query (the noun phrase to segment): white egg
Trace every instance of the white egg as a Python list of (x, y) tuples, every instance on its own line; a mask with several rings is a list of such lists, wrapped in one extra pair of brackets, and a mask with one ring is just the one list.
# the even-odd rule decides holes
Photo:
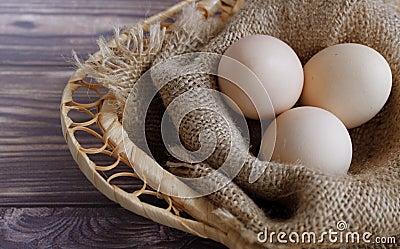
[(276, 161), (284, 163), (299, 163), (307, 167), (319, 170), (329, 175), (342, 175), (346, 174), (350, 166), (352, 157), (352, 145), (350, 136), (344, 124), (333, 114), (325, 110), (314, 107), (300, 107), (289, 110), (283, 113), (269, 126), (264, 134), (260, 151), (260, 159)]
[[(230, 46), (226, 51), (221, 59), (218, 69), (218, 81), (220, 90), (235, 102), (246, 117), (253, 119), (265, 119), (270, 118), (291, 108), (297, 101), (300, 96), (302, 90), (304, 78), (301, 62), (292, 48), (282, 41), (274, 37), (263, 35), (253, 35), (241, 39)], [(238, 110), (231, 102), (227, 101), (233, 109)]]
[(347, 128), (353, 128), (361, 125), (373, 118), (383, 107), (389, 96), (392, 84), (392, 76), (390, 67), (384, 57), (372, 48), (360, 44), (349, 43), (335, 45), (327, 48), (314, 55), (306, 64), (304, 68), (304, 73), (305, 77), (304, 86), (300, 101), (302, 105), (316, 106), (327, 110), (333, 113), (345, 124)]

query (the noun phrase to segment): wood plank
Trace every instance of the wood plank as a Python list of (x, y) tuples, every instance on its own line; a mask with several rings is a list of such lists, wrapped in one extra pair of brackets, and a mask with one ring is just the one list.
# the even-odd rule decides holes
[(151, 1), (141, 0), (130, 1), (126, 0), (109, 1), (103, 0), (75, 1), (67, 1), (57, 0), (53, 1), (39, 0), (15, 1), (0, 1), (0, 65), (46, 65), (69, 66), (68, 61), (71, 57), (71, 51), (76, 50), (78, 54), (85, 56), (89, 53), (97, 51), (96, 41), (101, 34), (110, 39), (114, 26), (130, 26), (180, 1), (177, 0), (155, 0)]
[[(73, 160), (62, 136), (59, 115), (59, 107), (62, 91), (73, 69), (69, 61), (71, 57), (71, 50), (75, 49), (81, 57), (98, 49), (95, 42), (99, 35), (111, 36), (114, 25), (130, 25), (165, 8), (180, 0), (117, 0), (113, 1), (99, 0), (75, 1), (49, 0), (1, 0), (0, 6), (0, 172), (0, 228), (0, 248), (208, 248), (225, 248), (215, 243), (201, 239), (155, 223), (124, 210), (108, 200), (87, 181)], [(95, 146), (97, 141), (91, 137), (83, 137), (82, 142), (90, 146)], [(77, 99), (87, 97), (90, 93), (80, 92)], [(110, 163), (110, 159), (105, 158), (100, 160), (104, 165)], [(140, 188), (140, 181), (132, 184)], [(397, 4), (400, 0), (389, 0)]]
[[(72, 158), (61, 132), (59, 105), (63, 89), (72, 71), (70, 70), (62, 71), (56, 68), (28, 67), (22, 69), (12, 67), (0, 71), (1, 84), (0, 99), (0, 206), (37, 205), (77, 205), (81, 204), (90, 205), (115, 205), (93, 187), (91, 183), (85, 178)], [(98, 145), (97, 139), (91, 136), (85, 136), (81, 142), (88, 146), (94, 147)], [(86, 98), (89, 93), (82, 91), (77, 95), (77, 99)], [(100, 162), (105, 165), (114, 162), (108, 158), (102, 158)], [(78, 118), (78, 114), (73, 118)]]
[[(40, 0), (30, 0), (22, 1), (2, 0), (0, 4), (0, 27), (2, 31), (0, 35), (0, 145), (0, 202), (2, 206), (39, 205), (114, 205), (93, 187), (82, 174), (71, 156), (61, 133), (59, 106), (63, 89), (74, 68), (70, 62), (71, 50), (75, 48), (82, 58), (87, 53), (97, 51), (96, 40), (100, 34), (111, 34), (114, 25), (126, 25), (138, 22), (145, 17), (160, 11), (174, 4), (177, 0), (156, 1), (134, 0), (119, 0), (115, 1), (95, 0), (84, 1)], [(92, 137), (84, 137), (82, 142), (89, 146), (96, 146), (97, 140)], [(78, 99), (87, 99), (88, 92), (79, 92)], [(111, 163), (104, 160), (103, 165)]]
[(62, 208), (0, 208), (0, 248), (16, 248), (20, 249), (29, 248), (160, 248), (182, 248), (180, 249), (197, 248), (225, 248), (224, 246), (213, 241), (200, 238), (182, 232), (156, 223), (134, 214), (121, 208), (75, 208), (66, 207)]

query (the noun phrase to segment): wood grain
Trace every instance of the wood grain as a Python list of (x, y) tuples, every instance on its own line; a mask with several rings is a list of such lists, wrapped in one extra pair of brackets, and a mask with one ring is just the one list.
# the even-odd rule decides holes
[(70, 56), (73, 49), (84, 56), (88, 53), (97, 51), (96, 40), (101, 34), (111, 38), (113, 26), (129, 26), (178, 2), (178, 0), (137, 0), (133, 1), (127, 0), (106, 1), (102, 0), (75, 1), (49, 0), (26, 0), (22, 1), (2, 0), (0, 4), (0, 65), (22, 66), (27, 65), (44, 65), (70, 66), (66, 61)]
[[(178, 0), (117, 0), (113, 1), (99, 0), (75, 1), (49, 0), (0, 0), (0, 201), (0, 248), (197, 248), (225, 248), (214, 242), (198, 238), (143, 218), (123, 209), (103, 196), (84, 176), (72, 158), (61, 133), (59, 106), (63, 89), (74, 69), (70, 62), (71, 52), (73, 48), (83, 58), (97, 50), (96, 40), (101, 34), (110, 38), (114, 26), (131, 25), (178, 2)], [(95, 147), (98, 142), (92, 137), (87, 136), (80, 139), (84, 145)], [(77, 93), (76, 97), (78, 101), (92, 97), (91, 93), (83, 91)], [(106, 157), (98, 159), (99, 164), (104, 165), (110, 164), (113, 160)], [(157, 199), (145, 198), (149, 203), (160, 203)], [(73, 118), (82, 119), (82, 114), (75, 113)], [(141, 188), (140, 182), (132, 183)]]
[[(113, 1), (99, 0), (75, 1), (49, 0), (0, 0), (0, 201), (0, 248), (185, 248), (225, 248), (217, 243), (190, 235), (143, 218), (123, 209), (103, 196), (84, 176), (72, 158), (61, 133), (59, 106), (63, 89), (74, 68), (71, 63), (71, 53), (73, 49), (83, 58), (97, 50), (96, 40), (101, 34), (110, 38), (114, 26), (131, 25), (178, 2), (178, 0), (117, 0)], [(79, 103), (95, 97), (91, 92), (80, 91), (74, 96)], [(95, 147), (99, 142), (91, 136), (82, 136), (79, 141), (87, 146)], [(107, 165), (114, 161), (108, 157), (101, 157), (96, 160), (101, 165)], [(71, 113), (71, 117), (77, 121), (82, 121), (86, 118), (80, 113)], [(143, 200), (160, 205), (164, 203), (156, 198), (143, 197)], [(133, 182), (133, 188), (141, 186), (140, 182)]]
[[(60, 100), (64, 85), (72, 71), (66, 71), (55, 68), (27, 67), (21, 68), (1, 67), (5, 70), (0, 71), (2, 91), (0, 93), (0, 159), (0, 202), (2, 206), (15, 205), (55, 205), (64, 203), (73, 204), (113, 204), (104, 197), (88, 182), (72, 159), (61, 132), (59, 108)], [(89, 137), (87, 144), (94, 145), (97, 141)]]
[(67, 208), (0, 208), (0, 248), (16, 248), (20, 249), (29, 248), (146, 248), (179, 248), (183, 249), (194, 248), (226, 248), (223, 246), (215, 243), (209, 240), (202, 239), (158, 224), (137, 216), (121, 208)]
[[(176, 248), (224, 248), (223, 246), (158, 224), (126, 211), (107, 199), (93, 187), (80, 171), (70, 154), (61, 133), (59, 106), (63, 88), (74, 69), (70, 62), (71, 51), (75, 50), (83, 58), (97, 50), (96, 41), (100, 35), (111, 37), (114, 26), (131, 25), (178, 2), (180, 0), (116, 0), (112, 1), (100, 0), (72, 1), (54, 0), (0, 0), (0, 195), (0, 248)], [(97, 142), (93, 137), (84, 137), (79, 141), (88, 146), (96, 146)], [(93, 95), (88, 92), (79, 92), (76, 98), (82, 100)], [(111, 158), (100, 158), (100, 163), (105, 165), (111, 162)], [(84, 118), (78, 113), (73, 113), (74, 118)], [(400, 0), (388, 0), (398, 5)], [(148, 202), (158, 202), (152, 199)]]
[[(79, 170), (71, 156), (61, 133), (59, 106), (63, 89), (74, 69), (71, 63), (71, 52), (74, 48), (82, 57), (86, 57), (87, 53), (97, 51), (96, 40), (100, 34), (111, 34), (114, 25), (131, 25), (174, 4), (177, 0), (159, 1), (146, 1), (142, 0), (128, 1), (109, 1), (101, 0), (79, 1), (44, 0), (4, 1), (0, 2), (0, 168), (0, 206), (51, 205), (91, 205), (113, 205), (90, 184)], [(92, 137), (86, 137), (82, 142), (89, 146), (96, 146), (97, 140)], [(77, 99), (87, 99), (88, 92), (78, 92)]]

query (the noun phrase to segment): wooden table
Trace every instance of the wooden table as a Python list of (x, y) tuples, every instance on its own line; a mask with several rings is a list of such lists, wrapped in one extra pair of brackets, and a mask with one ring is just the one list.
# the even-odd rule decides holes
[[(194, 248), (226, 248), (219, 244), (193, 236), (158, 224), (129, 212), (109, 200), (93, 187), (80, 171), (70, 154), (61, 132), (59, 106), (63, 89), (74, 68), (71, 63), (73, 49), (83, 58), (87, 58), (87, 54), (97, 51), (96, 39), (102, 35), (111, 38), (114, 25), (131, 25), (179, 1), (180, 0), (88, 0), (84, 1), (74, 0), (0, 0), (0, 182), (0, 248)], [(399, 6), (400, 0), (385, 0)]]
[(93, 187), (80, 171), (70, 154), (61, 132), (59, 107), (63, 88), (74, 70), (71, 61), (73, 48), (82, 58), (87, 58), (87, 54), (97, 51), (96, 39), (102, 35), (111, 38), (114, 25), (120, 26), (133, 24), (176, 3), (179, 0), (116, 0), (112, 1), (100, 0), (72, 1), (54, 0), (0, 0), (0, 189), (0, 248), (206, 248), (224, 248), (223, 246), (209, 240), (201, 239), (168, 227), (163, 226), (129, 212), (109, 200)]

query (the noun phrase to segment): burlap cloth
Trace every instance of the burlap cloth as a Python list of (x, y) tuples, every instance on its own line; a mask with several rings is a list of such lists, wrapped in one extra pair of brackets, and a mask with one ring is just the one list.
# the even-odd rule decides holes
[[(364, 44), (373, 48), (382, 54), (390, 65), (393, 75), (393, 88), (389, 99), (383, 110), (372, 120), (360, 127), (350, 131), (354, 150), (350, 173), (344, 178), (330, 177), (300, 165), (287, 165), (260, 161), (245, 149), (244, 141), (239, 130), (230, 130), (234, 121), (228, 115), (223, 118), (213, 110), (201, 108), (191, 112), (179, 123), (176, 119), (179, 110), (172, 108), (168, 113), (179, 129), (180, 138), (187, 149), (195, 151), (200, 148), (199, 134), (215, 133), (217, 138), (217, 146), (213, 154), (202, 164), (187, 170), (193, 170), (186, 175), (198, 176), (213, 168), (218, 168), (224, 161), (228, 153), (232, 152), (246, 162), (233, 182), (256, 200), (260, 206), (276, 201), (285, 200), (280, 202), (296, 208), (290, 216), (283, 219), (273, 219), (262, 214), (251, 217), (253, 230), (259, 229), (261, 224), (270, 231), (298, 232), (313, 232), (320, 234), (336, 227), (337, 221), (346, 221), (349, 230), (361, 233), (368, 232), (376, 236), (392, 236), (400, 234), (400, 87), (400, 48), (399, 44), (400, 20), (394, 9), (380, 1), (353, 1), (349, 0), (329, 1), (311, 0), (305, 1), (249, 0), (224, 29), (215, 36), (212, 30), (202, 37), (197, 34), (203, 32), (205, 26), (210, 29), (206, 21), (197, 23), (177, 22), (172, 33), (166, 35), (162, 50), (155, 60), (154, 65), (161, 63), (176, 55), (190, 52), (199, 51), (221, 54), (233, 43), (243, 37), (255, 34), (264, 34), (274, 36), (286, 42), (295, 50), (303, 64), (312, 56), (325, 47), (339, 43), (352, 42)], [(200, 89), (184, 104), (194, 106), (205, 103), (213, 109), (225, 114), (229, 113), (218, 98), (209, 95), (201, 89), (217, 89), (216, 77), (203, 73), (192, 73), (169, 82), (160, 92), (164, 105), (168, 106), (176, 97), (190, 90)], [(264, 165), (267, 169), (255, 183), (249, 183), (250, 172), (253, 168), (262, 169)], [(166, 77), (156, 72), (151, 76), (158, 87)], [(221, 205), (228, 201), (221, 192), (212, 199)], [(254, 205), (241, 198), (241, 203), (234, 202), (238, 206)], [(330, 244), (326, 242), (319, 246)]]

